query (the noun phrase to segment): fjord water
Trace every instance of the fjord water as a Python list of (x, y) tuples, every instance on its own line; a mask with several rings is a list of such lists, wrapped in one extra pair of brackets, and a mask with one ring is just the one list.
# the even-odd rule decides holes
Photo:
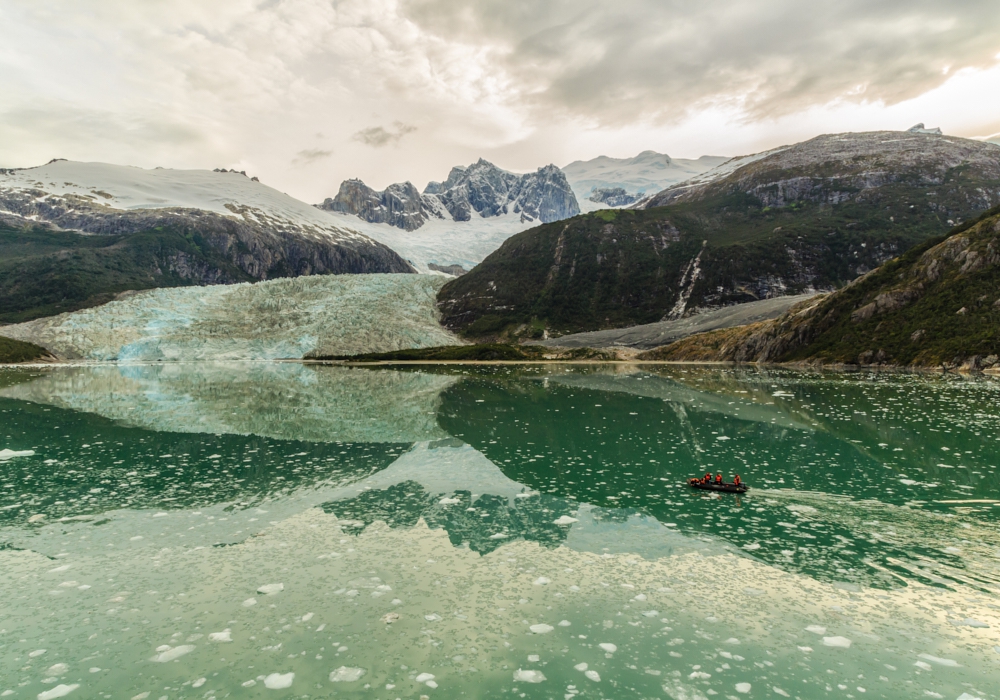
[[(1000, 698), (1000, 383), (987, 378), (869, 373), (848, 374), (644, 365), (357, 368), (252, 363), (84, 366), (0, 371), (0, 514), (0, 697), (23, 698), (495, 698), (983, 698)], [(739, 473), (753, 489), (740, 497), (692, 491), (683, 481), (706, 472)]]

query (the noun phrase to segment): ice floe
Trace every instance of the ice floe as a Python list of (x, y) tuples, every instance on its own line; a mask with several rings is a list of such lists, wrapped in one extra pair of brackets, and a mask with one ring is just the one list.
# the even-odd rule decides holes
[(543, 623), (532, 625), (529, 628), (532, 633), (537, 634), (544, 634), (553, 631), (554, 627), (550, 625)]
[(545, 676), (541, 671), (517, 669), (514, 673), (513, 676), (514, 681), (518, 682), (533, 683), (540, 683), (546, 680)]
[(193, 645), (180, 645), (176, 647), (171, 647), (167, 644), (157, 648), (159, 654), (151, 659), (151, 661), (164, 663), (172, 661), (193, 651), (196, 647)]
[(352, 682), (357, 681), (365, 674), (365, 670), (361, 668), (341, 666), (329, 674), (329, 682)]
[(47, 691), (37, 694), (37, 700), (52, 700), (66, 696), (80, 687), (79, 684), (60, 684)]
[(274, 584), (268, 584), (260, 586), (257, 590), (258, 593), (266, 595), (273, 595), (278, 593), (284, 590), (283, 583), (278, 583)]
[(828, 637), (823, 637), (822, 641), (825, 646), (841, 648), (850, 648), (852, 641), (842, 636), (830, 636)]
[(264, 684), (267, 689), (283, 689), (288, 688), (293, 684), (295, 673), (293, 672), (283, 674), (277, 673), (271, 673), (264, 678)]

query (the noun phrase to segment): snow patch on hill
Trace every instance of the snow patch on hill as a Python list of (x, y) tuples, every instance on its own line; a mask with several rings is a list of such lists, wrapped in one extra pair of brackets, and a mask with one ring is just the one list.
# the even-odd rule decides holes
[(323, 211), (239, 173), (201, 170), (147, 169), (103, 163), (57, 160), (40, 167), (0, 171), (0, 190), (29, 196), (40, 206), (53, 197), (75, 196), (95, 206), (127, 211), (133, 210), (177, 208), (203, 210), (233, 218), (335, 239), (362, 238), (359, 233), (345, 226), (337, 226)]
[(0, 328), (1, 335), (42, 345), (60, 358), (130, 362), (166, 360), (260, 360), (302, 357), (309, 354), (338, 355), (461, 344), (457, 337), (440, 326), (435, 296), (445, 280), (436, 276), (405, 274), (370, 274), (303, 277), (224, 286), (157, 289), (146, 291), (94, 308)]
[(614, 158), (602, 156), (586, 161), (574, 161), (562, 169), (582, 206), (587, 210), (603, 208), (603, 205), (585, 205), (593, 190), (620, 187), (632, 194), (643, 193), (651, 195), (673, 185), (705, 172), (727, 161), (729, 157), (705, 156), (698, 159), (678, 159), (647, 149), (633, 158)]

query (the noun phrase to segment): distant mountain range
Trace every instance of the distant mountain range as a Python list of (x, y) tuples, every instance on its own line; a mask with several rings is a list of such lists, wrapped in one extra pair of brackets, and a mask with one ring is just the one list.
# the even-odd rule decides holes
[(123, 291), (161, 287), (228, 283), (317, 274), (414, 271), (396, 252), (350, 228), (343, 227), (315, 208), (237, 172), (154, 169), (58, 160), (37, 168), (0, 170), (0, 322), (13, 322), (101, 304)]
[(631, 158), (615, 158), (604, 156), (585, 161), (574, 161), (562, 169), (578, 198), (589, 199), (595, 190), (621, 188), (631, 195), (656, 193), (672, 185), (710, 170), (727, 161), (730, 157), (704, 156), (694, 160), (674, 158), (648, 149)]
[(447, 284), (438, 296), (445, 324), (471, 338), (489, 338), (512, 334), (533, 337), (621, 327), (678, 318), (695, 310), (841, 286), (923, 241), (939, 234), (1000, 202), (1000, 148), (994, 144), (926, 133), (872, 132), (827, 135), (753, 156), (736, 158), (638, 203), (630, 210), (605, 210), (538, 227), (512, 237), (470, 273)]
[(381, 191), (375, 191), (356, 179), (343, 181), (336, 197), (327, 199), (317, 207), (321, 209), (352, 214), (369, 223), (383, 223), (409, 231), (417, 229), (433, 218), (467, 222), (473, 219), (516, 215), (520, 223), (547, 223), (574, 216), (580, 212), (578, 202), (563, 172), (554, 165), (545, 166), (532, 173), (519, 175), (499, 168), (486, 160), (481, 159), (468, 167), (458, 166), (453, 168), (444, 182), (430, 182), (422, 194), (409, 182), (394, 184)]

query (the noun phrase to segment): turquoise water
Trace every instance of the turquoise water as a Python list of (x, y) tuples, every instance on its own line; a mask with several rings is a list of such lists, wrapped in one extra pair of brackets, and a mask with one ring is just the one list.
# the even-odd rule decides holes
[[(1000, 698), (1000, 382), (991, 379), (898, 374), (846, 374), (643, 365), (353, 368), (254, 363), (241, 365), (171, 364), (0, 370), (0, 451), (0, 501), (0, 581), (7, 601), (0, 609), (0, 698), (426, 697), (649, 698)], [(708, 494), (686, 488), (685, 479), (708, 472), (739, 473), (752, 490), (744, 496)]]

